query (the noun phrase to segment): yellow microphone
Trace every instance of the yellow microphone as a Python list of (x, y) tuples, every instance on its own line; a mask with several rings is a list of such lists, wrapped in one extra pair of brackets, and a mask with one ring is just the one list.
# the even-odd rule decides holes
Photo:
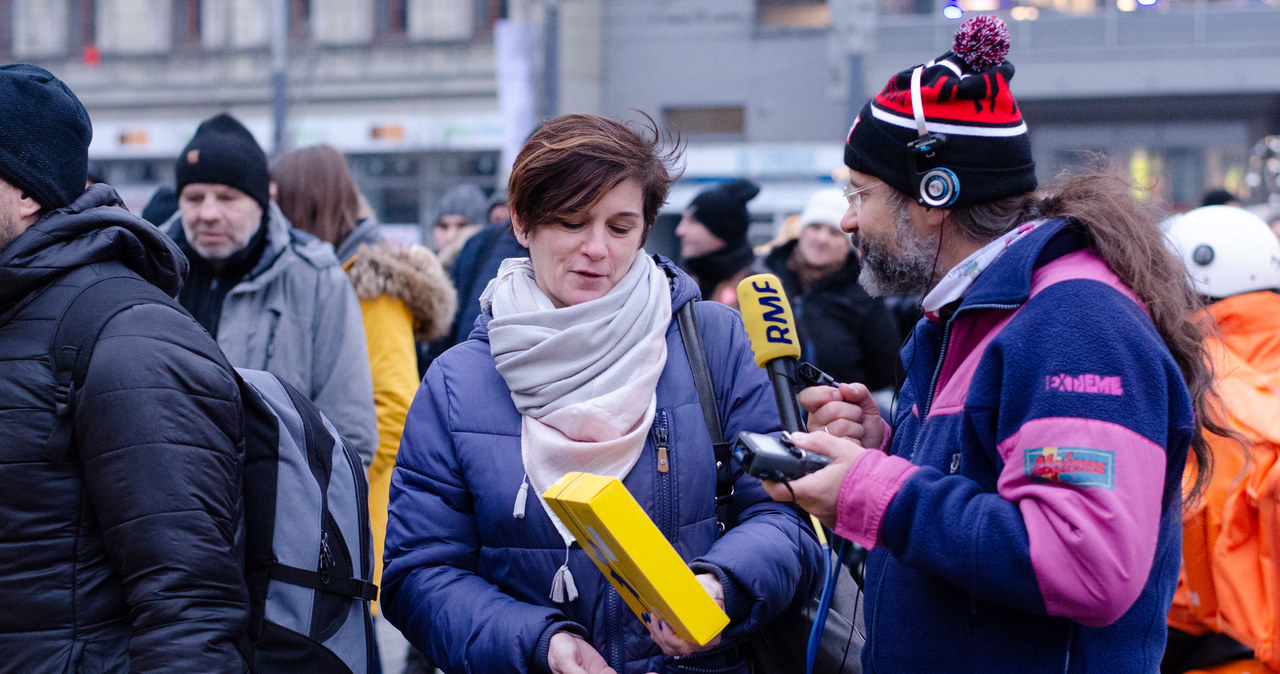
[(742, 280), (737, 287), (738, 300), (744, 324), (758, 365), (769, 373), (783, 427), (786, 431), (805, 431), (800, 415), (800, 409), (795, 394), (796, 368), (801, 349), (793, 315), (781, 282), (774, 274), (755, 274)]
[[(749, 276), (740, 282), (737, 288), (740, 311), (754, 354), (756, 363), (767, 371), (773, 388), (783, 428), (788, 432), (806, 430), (800, 416), (800, 409), (796, 395), (796, 369), (801, 350), (793, 314), (780, 279), (776, 275), (765, 273)], [(811, 514), (810, 518), (819, 541), (826, 548), (828, 544), (824, 529), (816, 517)]]

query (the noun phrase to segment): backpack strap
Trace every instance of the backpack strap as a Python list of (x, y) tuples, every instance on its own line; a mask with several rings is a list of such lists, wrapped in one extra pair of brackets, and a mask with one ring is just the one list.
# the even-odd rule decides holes
[(293, 585), (370, 601), (376, 600), (378, 588), (373, 583), (357, 578), (346, 578), (336, 577), (316, 571), (308, 570), (273, 562), (270, 567), (270, 578)]
[(110, 320), (126, 309), (142, 304), (169, 304), (180, 309), (176, 302), (143, 279), (132, 276), (108, 276), (92, 281), (76, 293), (55, 326), (51, 355), (56, 384), (55, 399), (56, 424), (44, 448), (45, 458), (58, 462), (69, 460), (73, 450), (74, 413), (78, 392), (83, 386), (94, 348), (103, 329)]
[(737, 517), (733, 502), (733, 482), (730, 443), (725, 440), (709, 365), (694, 311), (695, 301), (691, 300), (682, 305), (676, 314), (679, 329), (715, 454), (716, 466), (716, 515), (722, 533), (737, 525)]

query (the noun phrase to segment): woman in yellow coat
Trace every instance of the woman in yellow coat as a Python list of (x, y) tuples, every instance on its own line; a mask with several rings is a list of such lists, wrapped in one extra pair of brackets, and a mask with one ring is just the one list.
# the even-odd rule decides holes
[(380, 584), (390, 479), (407, 411), (419, 384), (415, 342), (436, 339), (449, 330), (456, 306), (456, 293), (436, 256), (423, 246), (392, 246), (384, 241), (378, 224), (371, 215), (360, 219), (358, 190), (348, 171), (345, 156), (329, 145), (317, 145), (289, 152), (273, 163), (271, 174), (275, 200), (295, 228), (309, 232), (333, 245), (359, 297), (363, 314), (378, 422), (379, 444), (369, 472), (369, 509), (375, 556), (374, 582)]

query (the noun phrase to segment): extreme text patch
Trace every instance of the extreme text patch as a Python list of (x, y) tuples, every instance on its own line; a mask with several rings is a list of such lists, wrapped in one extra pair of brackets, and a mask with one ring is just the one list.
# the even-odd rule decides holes
[(1090, 393), (1113, 395), (1123, 395), (1123, 384), (1120, 376), (1106, 376), (1091, 374), (1072, 375), (1061, 373), (1061, 374), (1045, 376), (1045, 390), (1053, 390), (1065, 392)]
[(1024, 449), (1025, 474), (1035, 480), (1050, 482), (1063, 482), (1084, 487), (1099, 487), (1111, 490), (1114, 484), (1114, 451), (1075, 447), (1044, 447)]

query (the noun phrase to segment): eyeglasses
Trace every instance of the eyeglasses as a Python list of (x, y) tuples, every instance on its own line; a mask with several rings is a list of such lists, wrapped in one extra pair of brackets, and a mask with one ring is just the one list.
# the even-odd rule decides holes
[(844, 188), (843, 194), (850, 206), (856, 210), (860, 209), (862, 201), (862, 193), (863, 193), (883, 183), (883, 181), (877, 181), (859, 188), (855, 188), (852, 182)]

